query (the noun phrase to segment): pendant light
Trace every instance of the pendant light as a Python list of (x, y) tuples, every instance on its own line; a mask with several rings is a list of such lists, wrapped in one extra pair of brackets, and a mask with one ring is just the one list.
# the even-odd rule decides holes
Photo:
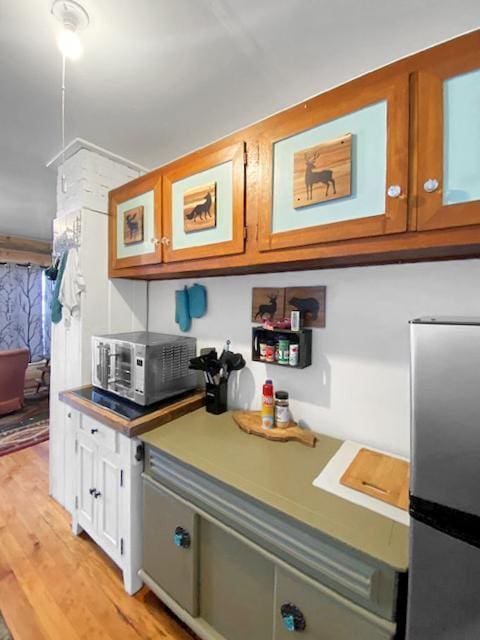
[(89, 16), (87, 12), (79, 3), (74, 0), (54, 0), (51, 9), (51, 14), (58, 20), (61, 25), (61, 30), (58, 35), (57, 39), (57, 43), (62, 55), (61, 111), (62, 158), (61, 163), (61, 189), (64, 194), (66, 191), (66, 182), (64, 172), (65, 126), (66, 59), (76, 60), (83, 54), (83, 47), (78, 35), (78, 32), (86, 28), (89, 23)]

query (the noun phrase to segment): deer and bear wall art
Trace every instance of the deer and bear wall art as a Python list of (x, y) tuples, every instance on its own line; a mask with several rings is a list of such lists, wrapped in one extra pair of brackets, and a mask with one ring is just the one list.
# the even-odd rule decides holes
[(252, 313), (251, 318), (252, 322), (262, 322), (266, 320), (281, 320), (289, 317), (292, 310), (299, 310), (302, 314), (304, 327), (325, 327), (326, 291), (326, 286), (314, 286), (312, 287), (266, 288), (252, 288)]

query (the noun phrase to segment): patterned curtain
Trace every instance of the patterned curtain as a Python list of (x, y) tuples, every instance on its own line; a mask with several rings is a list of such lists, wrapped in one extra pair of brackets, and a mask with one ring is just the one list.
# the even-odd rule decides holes
[(0, 350), (23, 348), (29, 348), (32, 363), (49, 356), (49, 347), (50, 341), (46, 329), (50, 325), (49, 314), (49, 307), (46, 303), (48, 285), (44, 284), (46, 280), (40, 267), (34, 266), (24, 266), (13, 264), (0, 264)]

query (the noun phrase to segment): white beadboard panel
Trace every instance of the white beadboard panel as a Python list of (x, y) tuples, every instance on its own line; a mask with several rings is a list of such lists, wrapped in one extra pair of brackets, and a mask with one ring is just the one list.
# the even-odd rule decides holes
[[(294, 417), (313, 429), (340, 438), (353, 440), (405, 456), (409, 456), (409, 320), (422, 315), (480, 315), (480, 260), (452, 261), (241, 276), (150, 283), (149, 330), (180, 334), (178, 326), (174, 321), (174, 291), (200, 281), (208, 289), (208, 310), (205, 318), (193, 320), (189, 335), (197, 336), (199, 348), (210, 345), (221, 349), (226, 339), (231, 338), (233, 350), (242, 352), (247, 361), (247, 367), (229, 381), (229, 403), (231, 408), (259, 409), (261, 386), (266, 377), (272, 377), (276, 389), (289, 390)], [(326, 329), (313, 329), (313, 365), (303, 371), (251, 362), (251, 287), (314, 286), (327, 285)]]
[[(63, 194), (58, 187), (58, 206), (57, 217), (66, 217), (70, 213), (81, 216), (80, 265), (85, 281), (85, 291), (81, 294), (80, 314), (72, 319), (70, 327), (66, 327), (63, 321), (54, 327), (52, 333), (52, 351), (51, 423), (50, 494), (71, 512), (73, 505), (73, 488), (72, 465), (74, 446), (73, 428), (65, 405), (58, 400), (58, 392), (91, 383), (91, 336), (97, 334), (145, 329), (147, 317), (147, 286), (145, 282), (129, 281), (109, 281), (108, 276), (108, 190), (131, 179), (133, 170), (84, 148), (77, 152), (65, 162), (65, 174), (67, 182), (67, 194)], [(61, 225), (56, 225), (58, 233)]]

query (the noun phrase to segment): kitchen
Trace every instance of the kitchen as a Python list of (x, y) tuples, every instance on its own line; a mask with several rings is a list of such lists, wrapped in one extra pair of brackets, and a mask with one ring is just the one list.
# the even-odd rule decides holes
[[(151, 603), (157, 595), (169, 638), (185, 638), (191, 629), (198, 637), (230, 640), (282, 638), (293, 632), (324, 640), (359, 638), (476, 638), (480, 627), (475, 598), (460, 574), (468, 569), (474, 580), (477, 556), (475, 535), (464, 536), (462, 516), (478, 512), (473, 496), (475, 461), (454, 470), (470, 489), (462, 500), (423, 484), (422, 469), (444, 474), (454, 464), (456, 440), (442, 427), (451, 458), (430, 432), (439, 450), (432, 454), (420, 437), (426, 414), (422, 399), (428, 396), (427, 414), (456, 406), (455, 386), (445, 371), (468, 390), (469, 372), (475, 368), (474, 327), (467, 321), (441, 318), (480, 318), (480, 305), (475, 295), (480, 266), (478, 175), (455, 174), (456, 134), (473, 160), (478, 119), (470, 122), (469, 136), (449, 128), (449, 176), (438, 159), (427, 113), (444, 81), (478, 73), (478, 35), (476, 31), (362, 77), (254, 124), (197, 150), (147, 173), (138, 164), (79, 138), (52, 159), (58, 186), (52, 251), (59, 256), (65, 247), (78, 253), (83, 281), (77, 313), (53, 326), (49, 493), (62, 509), (68, 545), (79, 545), (92, 558), (105, 552), (121, 570), (109, 567), (115, 598), (138, 623), (143, 606), (149, 618), (136, 637), (156, 637), (159, 615)], [(227, 403), (206, 412), (205, 384), (201, 375), (184, 388), (180, 385), (152, 403), (125, 401), (109, 384), (109, 373), (96, 358), (108, 335), (121, 334), (124, 345), (144, 331), (171, 336), (166, 347), (194, 339), (186, 361), (212, 349), (241, 354), (245, 364), (229, 374)], [(300, 137), (295, 151), (303, 173), (309, 150), (317, 142), (300, 136), (323, 126), (319, 147), (349, 129), (354, 137), (349, 163), (353, 188), (348, 195), (343, 180), (313, 186), (313, 195), (331, 199), (317, 205), (333, 207), (329, 223), (319, 222), (313, 203), (304, 211), (305, 229), (289, 227), (284, 214), (274, 221), (284, 183), (274, 172), (285, 170), (284, 154), (294, 155), (282, 143)], [(322, 476), (346, 442), (407, 461), (413, 452), (411, 485), (414, 527), (406, 511), (341, 485), (339, 479), (353, 459), (346, 460), (332, 483)], [(254, 338), (255, 327), (272, 318), (256, 317), (255, 290), (284, 292), (284, 304), (276, 319), (291, 321), (288, 290), (323, 289), (324, 322), (313, 326), (307, 311), (298, 335), (311, 335), (299, 350), (300, 365), (263, 359)], [(272, 379), (275, 391), (287, 390), (290, 415), (317, 443), (271, 442), (283, 429), (273, 428), (256, 437), (238, 428), (232, 413), (260, 411), (265, 380)], [(375, 147), (363, 149), (365, 130), (374, 133), (382, 122), (388, 133), (374, 142), (386, 146), (387, 158), (377, 172), (362, 173), (361, 158), (378, 163)], [(6, 588), (0, 588), (0, 608), (14, 638), (27, 637)], [(448, 518), (437, 549), (415, 551), (429, 536), (415, 535), (409, 551), (409, 532), (436, 528), (443, 515)], [(19, 565), (14, 573), (32, 599), (40, 637), (57, 637), (58, 630), (35, 612), (41, 601), (27, 586)], [(470, 105), (479, 91), (477, 82), (452, 86), (452, 119), (471, 115), (455, 109), (455, 91), (465, 91)], [(379, 110), (357, 125), (351, 114), (363, 113), (372, 105), (385, 104), (396, 126)], [(476, 400), (474, 391), (461, 395), (467, 423)], [(447, 181), (456, 176), (446, 202), (432, 180)], [(166, 374), (167, 359), (143, 379), (146, 385)], [(139, 354), (127, 362), (144, 371), (149, 357)], [(187, 194), (195, 188), (198, 220), (180, 188)], [(195, 306), (187, 296), (194, 287), (206, 299)], [(438, 568), (447, 539), (451, 561)], [(437, 505), (433, 515), (424, 512), (422, 499)], [(411, 410), (413, 434), (418, 434), (418, 450), (410, 446)], [(432, 591), (421, 576), (445, 585)], [(364, 181), (371, 182), (369, 198), (361, 200)], [(15, 546), (7, 539), (5, 565)], [(434, 457), (444, 465), (432, 470), (429, 461)], [(278, 334), (294, 341), (283, 324)], [(343, 201), (355, 204), (350, 211), (338, 207)], [(134, 393), (145, 392), (135, 378)], [(46, 582), (50, 601), (58, 599)], [(230, 177), (218, 169), (232, 166)], [(474, 427), (466, 447), (474, 443)], [(446, 381), (451, 395), (441, 391)]]

